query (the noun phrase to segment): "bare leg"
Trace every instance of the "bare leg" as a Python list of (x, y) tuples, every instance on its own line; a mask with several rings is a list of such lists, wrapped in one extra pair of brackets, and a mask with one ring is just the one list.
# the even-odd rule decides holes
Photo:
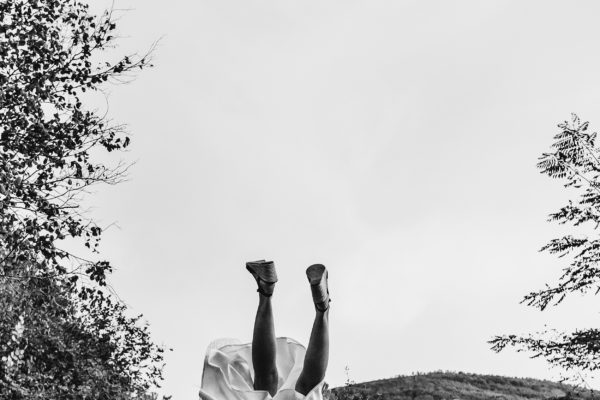
[(304, 361), (303, 369), (295, 386), (295, 390), (304, 395), (305, 395), (319, 383), (324, 379), (328, 363), (329, 353), (329, 334), (328, 323), (329, 307), (324, 311), (316, 310), (316, 313), (307, 350)]
[(267, 390), (273, 397), (277, 391), (278, 381), (278, 374), (276, 366), (276, 344), (274, 328), (274, 322), (271, 301), (271, 297), (264, 296), (263, 294), (259, 294), (259, 303), (256, 316), (253, 334), (252, 349), (252, 360), (255, 374), (254, 381), (254, 390)]

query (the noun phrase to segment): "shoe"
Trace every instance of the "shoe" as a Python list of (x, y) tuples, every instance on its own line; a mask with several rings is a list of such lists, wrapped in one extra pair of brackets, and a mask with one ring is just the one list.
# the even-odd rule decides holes
[(274, 264), (272, 261), (258, 260), (259, 261), (247, 262), (246, 264), (246, 268), (254, 277), (257, 283), (258, 287), (257, 291), (263, 295), (269, 297), (272, 295), (275, 284), (278, 280)]
[(328, 272), (324, 265), (320, 264), (314, 264), (307, 268), (306, 273), (308, 279), (311, 286), (313, 301), (317, 310), (323, 312), (329, 308), (329, 304), (331, 300), (329, 296), (328, 285)]

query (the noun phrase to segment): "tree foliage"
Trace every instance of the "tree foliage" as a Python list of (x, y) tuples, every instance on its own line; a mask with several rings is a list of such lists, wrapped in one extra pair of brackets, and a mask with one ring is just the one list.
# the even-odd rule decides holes
[[(589, 122), (582, 122), (574, 113), (571, 120), (559, 124), (560, 132), (554, 136), (551, 152), (542, 154), (537, 165), (542, 173), (564, 182), (564, 187), (573, 189), (577, 196), (556, 212), (549, 215), (549, 221), (573, 226), (579, 232), (553, 239), (543, 246), (540, 251), (547, 252), (569, 260), (557, 282), (553, 285), (548, 285), (543, 289), (529, 293), (521, 302), (544, 311), (550, 305), (558, 305), (571, 293), (589, 293), (598, 294), (600, 290), (600, 237), (597, 232), (600, 225), (600, 149), (596, 144), (597, 134), (588, 131)], [(559, 332), (555, 330), (546, 330), (526, 336), (508, 335), (495, 337), (491, 342), (493, 350), (500, 351), (509, 345), (516, 347), (518, 351), (528, 351), (533, 353), (533, 357), (544, 357), (551, 365), (560, 367), (568, 371), (594, 371), (600, 368), (600, 329), (581, 329), (571, 333)], [(585, 234), (591, 231), (592, 235)]]
[(406, 400), (448, 400), (452, 399), (471, 400), (522, 400), (526, 399), (583, 400), (596, 399), (592, 391), (574, 387), (566, 384), (527, 378), (517, 378), (446, 371), (436, 371), (425, 373), (416, 373), (368, 382), (347, 384), (344, 386), (333, 388), (327, 400), (379, 400), (383, 399)]
[[(112, 270), (111, 262), (99, 258), (98, 246), (103, 230), (82, 208), (82, 200), (90, 187), (99, 183), (116, 184), (123, 178), (127, 165), (110, 165), (97, 161), (99, 153), (124, 150), (131, 142), (122, 126), (113, 124), (96, 111), (85, 108), (84, 92), (99, 92), (106, 83), (129, 80), (133, 72), (150, 66), (149, 54), (123, 56), (113, 62), (103, 61), (101, 55), (114, 47), (116, 26), (111, 10), (97, 16), (90, 14), (88, 5), (76, 0), (13, 0), (0, 2), (0, 398), (119, 399), (142, 393), (162, 380), (163, 349), (152, 342), (146, 325), (137, 317), (128, 316), (125, 306), (108, 290), (107, 276)], [(78, 255), (73, 252), (74, 243), (79, 243), (81, 251)]]

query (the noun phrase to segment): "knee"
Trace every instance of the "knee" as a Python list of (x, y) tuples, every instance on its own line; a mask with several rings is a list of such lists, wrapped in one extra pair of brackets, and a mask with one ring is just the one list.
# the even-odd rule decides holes
[(278, 373), (276, 369), (265, 371), (255, 371), (254, 384), (254, 390), (267, 390), (273, 395), (277, 389), (278, 383)]
[(305, 396), (316, 386), (324, 379), (324, 376), (320, 374), (314, 374), (316, 373), (308, 374), (303, 372), (296, 383), (295, 390)]
[(268, 368), (270, 369), (255, 370), (255, 378), (259, 379), (259, 380), (272, 383), (273, 382), (277, 382), (278, 380), (278, 372), (276, 368)]

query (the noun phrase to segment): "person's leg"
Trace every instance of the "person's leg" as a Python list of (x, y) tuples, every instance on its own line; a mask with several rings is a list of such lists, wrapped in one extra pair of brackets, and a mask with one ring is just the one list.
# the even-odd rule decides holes
[(295, 386), (295, 390), (304, 395), (305, 395), (319, 383), (324, 379), (328, 363), (329, 353), (329, 328), (328, 324), (329, 308), (324, 311), (317, 310), (316, 313), (307, 350), (304, 361), (303, 369)]
[(259, 303), (254, 326), (252, 346), (252, 360), (255, 374), (254, 381), (254, 390), (267, 390), (273, 397), (277, 391), (278, 379), (278, 374), (276, 366), (276, 342), (274, 328), (274, 322), (271, 302), (271, 298), (259, 293)]
[(324, 379), (328, 363), (329, 353), (329, 306), (330, 302), (327, 279), (328, 279), (328, 273), (325, 267), (321, 264), (314, 264), (307, 269), (306, 273), (311, 286), (311, 290), (316, 312), (308, 347), (306, 352), (302, 371), (296, 383), (295, 390), (301, 394), (305, 395), (319, 383)]
[(246, 264), (247, 269), (252, 273), (258, 283), (259, 302), (254, 325), (252, 345), (252, 359), (254, 371), (254, 390), (266, 390), (274, 397), (278, 387), (278, 373), (276, 365), (276, 340), (274, 328), (274, 321), (271, 302), (271, 298), (277, 278), (273, 262), (261, 261), (251, 262)]

